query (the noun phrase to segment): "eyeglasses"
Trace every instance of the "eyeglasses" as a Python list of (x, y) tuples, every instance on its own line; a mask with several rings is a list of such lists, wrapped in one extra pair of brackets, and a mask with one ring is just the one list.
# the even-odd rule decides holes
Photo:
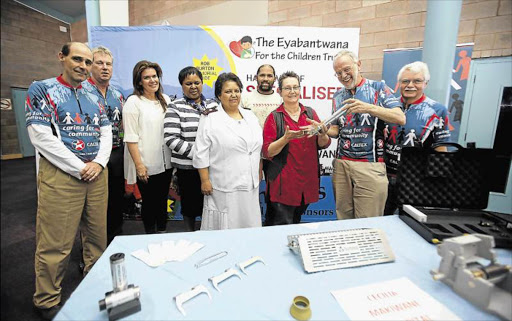
[(347, 67), (340, 72), (335, 72), (334, 76), (338, 78), (343, 76), (343, 73), (347, 74), (351, 72), (353, 70), (352, 66), (348, 67)]
[(285, 91), (290, 92), (293, 90), (294, 91), (298, 91), (300, 90), (300, 86), (295, 86), (293, 87), (286, 87), (282, 88), (283, 92)]
[(402, 85), (407, 85), (411, 82), (415, 85), (419, 85), (425, 82), (425, 80), (423, 79), (416, 79), (410, 80), (408, 79), (404, 79), (400, 81)]

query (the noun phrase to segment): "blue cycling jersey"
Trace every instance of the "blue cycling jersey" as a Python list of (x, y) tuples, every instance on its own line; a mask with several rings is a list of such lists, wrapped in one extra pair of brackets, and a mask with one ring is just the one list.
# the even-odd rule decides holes
[(396, 174), (398, 165), (400, 161), (400, 157), (402, 146), (419, 146), (428, 147), (437, 142), (447, 142), (450, 138), (448, 112), (445, 106), (425, 96), (414, 102), (406, 108), (403, 106), (406, 117), (406, 124), (403, 126), (387, 123), (384, 130), (384, 134), (386, 141), (385, 160), (388, 174)]
[(104, 96), (97, 87), (93, 80), (90, 78), (85, 81), (81, 83), (84, 89), (97, 96), (99, 101), (102, 105), (106, 112), (106, 114), (112, 126), (112, 136), (113, 140), (112, 147), (113, 149), (117, 148), (122, 145), (123, 140), (122, 123), (122, 109), (124, 102), (124, 98), (121, 92), (116, 88), (111, 85), (107, 87), (106, 95)]
[[(337, 122), (340, 130), (338, 142), (337, 154), (337, 158), (357, 161), (374, 162), (384, 162), (384, 139), (383, 135), (384, 123), (383, 121), (367, 113), (362, 114), (356, 113), (354, 114), (342, 115)], [(391, 89), (382, 82), (365, 79), (364, 78), (356, 88), (355, 94), (344, 88), (338, 91), (334, 94), (335, 106), (336, 110), (342, 107), (345, 100), (350, 98), (354, 98), (367, 103), (384, 107), (385, 108), (396, 108), (401, 106), (400, 102), (393, 94)]]
[(70, 150), (80, 159), (85, 162), (89, 162), (95, 159), (100, 147), (100, 127), (110, 125), (105, 110), (96, 97), (87, 91), (81, 86), (74, 88), (63, 80), (62, 76), (32, 83), (28, 90), (25, 106), (26, 116), (26, 125), (43, 125), (51, 127), (53, 132), (64, 144)]

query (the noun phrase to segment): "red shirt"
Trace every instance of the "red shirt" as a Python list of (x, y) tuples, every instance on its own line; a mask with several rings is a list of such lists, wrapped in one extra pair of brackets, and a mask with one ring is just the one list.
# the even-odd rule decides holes
[[(319, 198), (319, 187), (317, 145), (317, 135), (310, 138), (305, 137), (288, 142), (289, 150), (287, 157), (287, 162), (283, 169), (276, 179), (269, 184), (271, 188), (267, 188), (267, 193), (270, 193), (270, 201), (292, 206), (300, 206), (303, 195), (305, 204), (317, 202)], [(263, 131), (263, 142), (262, 153), (265, 158), (271, 160), (272, 158), (268, 156), (268, 146), (276, 140), (277, 130), (274, 118), (271, 113), (266, 120)], [(306, 121), (307, 116), (305, 107), (300, 103), (301, 112), (297, 123), (285, 112), (283, 103), (275, 110), (284, 114), (285, 129), (288, 125), (290, 130), (300, 130), (299, 126), (306, 126), (311, 124)], [(317, 114), (313, 109), (313, 117), (315, 121), (320, 122)]]

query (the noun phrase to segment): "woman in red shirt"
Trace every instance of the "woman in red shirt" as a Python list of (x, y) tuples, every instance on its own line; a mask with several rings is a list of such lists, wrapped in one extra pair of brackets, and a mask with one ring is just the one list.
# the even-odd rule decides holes
[(263, 157), (267, 160), (266, 175), (268, 207), (266, 221), (266, 225), (278, 225), (299, 223), (301, 216), (310, 204), (319, 200), (319, 175), (318, 168), (319, 164), (317, 150), (329, 147), (330, 139), (326, 134), (327, 129), (322, 124), (322, 130), (318, 136), (309, 136), (304, 129), (319, 126), (320, 122), (318, 116), (314, 110), (299, 103), (300, 95), (300, 78), (295, 72), (287, 71), (280, 76), (278, 82), (278, 91), (284, 102), (273, 112), (266, 119), (263, 131), (264, 140), (262, 149)]

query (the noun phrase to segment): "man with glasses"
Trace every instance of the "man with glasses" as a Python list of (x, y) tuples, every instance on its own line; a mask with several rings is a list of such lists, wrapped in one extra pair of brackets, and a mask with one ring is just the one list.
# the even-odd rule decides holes
[(263, 128), (267, 116), (279, 106), (282, 100), (279, 94), (273, 90), (273, 85), (276, 79), (275, 71), (273, 65), (265, 64), (259, 67), (256, 75), (257, 85), (257, 89), (251, 92), (247, 92), (242, 95), (242, 108), (249, 109), (255, 114), (259, 121), (260, 126)]
[(328, 132), (329, 137), (338, 138), (337, 158), (334, 160), (333, 187), (336, 202), (337, 219), (345, 219), (382, 216), (387, 196), (388, 183), (384, 161), (384, 122), (401, 124), (405, 124), (405, 114), (401, 111), (399, 101), (394, 97), (390, 88), (384, 83), (363, 78), (360, 72), (361, 62), (353, 52), (344, 50), (335, 55), (333, 66), (335, 75), (344, 87), (334, 94), (335, 110), (342, 109), (346, 111), (345, 118), (339, 118), (337, 123), (330, 128)]
[(122, 130), (122, 108), (124, 101), (122, 93), (116, 88), (110, 84), (113, 70), (113, 56), (110, 50), (102, 46), (92, 49), (93, 57), (93, 62), (90, 77), (82, 83), (83, 87), (92, 94), (98, 97), (98, 100), (105, 110), (110, 122), (112, 126), (112, 149), (110, 159), (107, 165), (108, 169), (108, 199), (107, 222), (107, 246), (112, 241), (114, 237), (122, 232), (123, 216), (124, 188), (124, 179), (123, 160), (124, 148), (122, 139), (123, 135)]
[[(107, 184), (108, 176), (106, 166), (110, 156), (112, 140), (112, 130), (104, 109), (99, 103), (98, 99), (83, 88), (82, 84), (91, 70), (93, 56), (91, 51), (84, 43), (70, 42), (64, 45), (58, 57), (62, 65), (62, 74), (58, 77), (35, 82), (29, 87), (25, 105), (27, 130), (32, 143), (40, 155), (38, 178), (38, 204), (36, 221), (35, 290), (33, 297), (33, 304), (44, 320), (51, 320), (60, 309), (61, 295), (61, 284), (64, 277), (77, 231), (80, 225), (84, 247), (83, 256), (86, 274), (106, 248), (106, 232), (105, 223), (108, 189)], [(86, 115), (98, 116), (98, 122), (85, 123)]]
[[(418, 61), (403, 66), (399, 72), (397, 77), (399, 85), (401, 97), (400, 98), (406, 118), (406, 122), (404, 126), (393, 124), (387, 124), (391, 131), (401, 133), (396, 136), (385, 137), (386, 141), (385, 160), (389, 182), (388, 191), (388, 195), (384, 211), (384, 215), (393, 215), (397, 208), (396, 177), (397, 169), (400, 159), (401, 150), (403, 146), (411, 146), (428, 147), (437, 142), (447, 142), (450, 138), (449, 124), (447, 108), (441, 104), (425, 96), (424, 92), (430, 78), (428, 67), (425, 63)], [(435, 149), (439, 151), (446, 151), (446, 147), (440, 146)]]

